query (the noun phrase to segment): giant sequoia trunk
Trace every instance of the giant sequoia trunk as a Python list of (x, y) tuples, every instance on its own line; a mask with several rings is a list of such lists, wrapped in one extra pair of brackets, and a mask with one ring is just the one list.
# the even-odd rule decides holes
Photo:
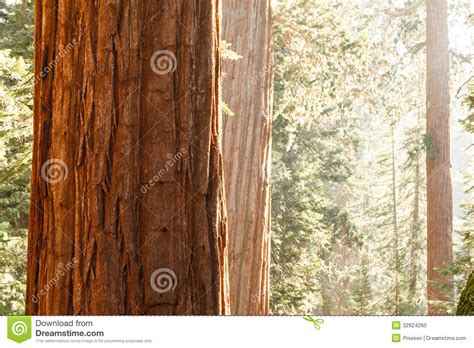
[(165, 1), (107, 0), (96, 2), (80, 2), (41, 0), (36, 3), (35, 72), (38, 77), (35, 87), (33, 165), (29, 238), (26, 313), (32, 314), (228, 314), (226, 224), (218, 125), (220, 79), (218, 0), (169, 0)]
[(271, 140), (272, 82), (272, 52), (271, 48), (272, 28), (270, 0), (223, 0), (223, 30), (222, 39), (233, 45), (232, 49), (243, 57), (238, 60), (224, 63), (223, 99), (235, 115), (225, 118), (223, 124), (223, 147), (224, 167), (229, 227), (229, 250), (231, 309), (232, 314), (248, 315), (268, 314), (269, 302), (269, 245), (270, 217), (270, 174)]
[(447, 16), (447, 0), (426, 0), (427, 10), (427, 79), (426, 83), (427, 101), (427, 131), (428, 135), (427, 168), (427, 209), (428, 215), (427, 226), (428, 262), (427, 266), (428, 286), (428, 301), (432, 301), (428, 308), (429, 314), (444, 314), (434, 308), (435, 301), (446, 301), (451, 299), (440, 290), (440, 286), (449, 282), (450, 278), (439, 274), (437, 270), (452, 260), (452, 221), (453, 217), (451, 180), (450, 171), (450, 113), (449, 76), (449, 58)]

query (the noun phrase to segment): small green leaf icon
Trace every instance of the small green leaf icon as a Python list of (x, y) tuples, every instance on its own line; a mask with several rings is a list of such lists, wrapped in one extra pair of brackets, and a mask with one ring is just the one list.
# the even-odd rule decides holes
[(315, 329), (320, 330), (321, 326), (324, 322), (324, 320), (320, 318), (318, 318), (316, 319), (310, 316), (306, 316), (302, 318), (307, 321), (312, 322)]

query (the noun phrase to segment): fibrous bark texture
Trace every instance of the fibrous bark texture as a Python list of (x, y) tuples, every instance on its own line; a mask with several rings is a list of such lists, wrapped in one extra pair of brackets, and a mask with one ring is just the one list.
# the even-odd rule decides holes
[(450, 298), (441, 291), (440, 287), (450, 281), (450, 277), (439, 275), (438, 270), (452, 260), (452, 222), (453, 218), (450, 153), (450, 105), (449, 82), (449, 57), (447, 15), (447, 0), (426, 0), (427, 10), (427, 80), (427, 131), (428, 135), (427, 166), (427, 209), (428, 213), (427, 228), (427, 250), (428, 301), (432, 301), (428, 306), (428, 314), (445, 314), (441, 311), (436, 309), (436, 301), (446, 301)]
[(34, 145), (29, 236), (26, 313), (34, 314), (228, 314), (226, 219), (219, 134), (220, 65), (219, 54), (219, 0), (179, 0), (148, 1), (138, 0), (65, 1), (41, 0), (36, 2), (35, 65), (36, 82), (34, 108)]
[(231, 49), (243, 58), (224, 62), (223, 99), (235, 116), (225, 117), (223, 123), (223, 147), (224, 167), (229, 229), (229, 249), (231, 313), (241, 315), (259, 315), (268, 314), (269, 304), (269, 265), (270, 201), (271, 133), (271, 126), (273, 78), (272, 67), (272, 21), (270, 0), (223, 0), (223, 28), (222, 39), (231, 44)]

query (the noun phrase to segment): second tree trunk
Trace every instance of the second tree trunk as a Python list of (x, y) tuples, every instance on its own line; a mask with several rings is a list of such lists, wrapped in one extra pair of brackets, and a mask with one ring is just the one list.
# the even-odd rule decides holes
[(268, 313), (269, 303), (269, 246), (270, 218), (270, 175), (271, 153), (272, 73), (272, 26), (270, 0), (223, 0), (223, 40), (231, 44), (231, 49), (243, 57), (234, 61), (229, 61), (224, 64), (223, 99), (235, 116), (226, 116), (223, 123), (223, 149), (229, 232), (229, 249), (231, 313), (241, 315), (262, 315)]
[(449, 81), (449, 55), (447, 13), (447, 0), (426, 0), (427, 10), (427, 74), (426, 78), (427, 110), (427, 210), (427, 249), (428, 305), (428, 314), (441, 314), (445, 312), (437, 309), (437, 302), (448, 301), (451, 297), (442, 291), (443, 285), (449, 285), (450, 278), (439, 274), (438, 270), (452, 260), (452, 230), (453, 218), (450, 152), (450, 104)]

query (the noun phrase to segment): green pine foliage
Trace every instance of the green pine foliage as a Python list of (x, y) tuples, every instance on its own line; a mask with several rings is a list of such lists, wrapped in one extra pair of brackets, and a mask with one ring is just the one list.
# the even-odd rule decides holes
[(335, 6), (315, 0), (311, 1), (297, 1), (277, 7), (274, 50), (275, 68), (272, 188), (271, 306), (273, 312), (282, 314), (315, 312), (329, 314), (337, 310), (337, 306), (350, 301), (347, 285), (352, 269), (340, 261), (340, 253), (358, 242), (358, 233), (348, 214), (347, 205), (351, 190), (349, 179), (353, 172), (354, 154), (359, 142), (354, 127), (356, 122), (351, 111), (351, 105), (342, 91), (359, 94), (357, 83), (362, 68), (356, 65), (362, 54), (364, 42), (362, 38), (354, 37), (341, 24), (338, 7), (342, 7), (342, 1)]
[(2, 295), (0, 302), (0, 315), (15, 314), (23, 314), (25, 284), (26, 280), (26, 241), (28, 221), (29, 201), (29, 184), (31, 169), (32, 127), (32, 82), (33, 30), (32, 1), (8, 5), (2, 0), (0, 6), (0, 67), (0, 215), (0, 291)]
[[(453, 306), (457, 306), (456, 315), (474, 315), (474, 278), (473, 274), (474, 268), (474, 176), (466, 173), (464, 185), (467, 198), (463, 205), (465, 216), (460, 233), (460, 237), (454, 262), (446, 271), (457, 276), (455, 283), (455, 288), (461, 295), (458, 303), (453, 303)], [(468, 92), (465, 101), (469, 109), (469, 114), (461, 123), (469, 133), (474, 133), (474, 80), (471, 78), (468, 88)]]
[(374, 296), (372, 288), (372, 279), (373, 275), (370, 274), (370, 264), (368, 259), (368, 255), (362, 253), (359, 263), (356, 267), (355, 277), (353, 281), (354, 285), (352, 292), (352, 298), (353, 302), (352, 306), (354, 315), (369, 315), (374, 312), (373, 303)]
[(470, 316), (474, 315), (474, 274), (472, 271), (467, 281), (466, 286), (461, 296), (457, 309), (456, 314), (459, 315), (470, 315)]

